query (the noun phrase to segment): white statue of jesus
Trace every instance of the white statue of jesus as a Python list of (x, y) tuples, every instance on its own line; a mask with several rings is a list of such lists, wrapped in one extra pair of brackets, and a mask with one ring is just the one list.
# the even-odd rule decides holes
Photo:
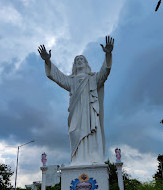
[(44, 45), (40, 45), (38, 50), (43, 60), (45, 60), (45, 69), (47, 77), (52, 80), (56, 83), (61, 87), (70, 92), (69, 114), (68, 121), (68, 131), (70, 140), (71, 152), (71, 165), (75, 165), (82, 164), (86, 165), (88, 164), (103, 163), (103, 159), (104, 155), (105, 147), (104, 126), (103, 121), (104, 114), (103, 110), (104, 88), (104, 84), (110, 72), (112, 63), (112, 52), (114, 43), (114, 39), (113, 39), (108, 36), (106, 39), (106, 44), (105, 48), (101, 43), (102, 48), (105, 53), (105, 57), (104, 62), (99, 72), (93, 74), (89, 65), (86, 59), (83, 55), (79, 55), (75, 57), (71, 75), (66, 75), (61, 72), (54, 64), (52, 64), (50, 59), (51, 55), (51, 49), (48, 54)]

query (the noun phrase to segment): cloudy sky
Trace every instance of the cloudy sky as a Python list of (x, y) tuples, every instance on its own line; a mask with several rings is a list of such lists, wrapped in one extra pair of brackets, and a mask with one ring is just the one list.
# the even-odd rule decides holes
[(96, 0), (46, 0), (16, 0), (12, 1), (8, 0), (0, 0), (0, 8), (0, 117), (0, 163), (5, 163), (10, 165), (14, 171), (15, 169), (17, 146), (34, 139), (36, 142), (20, 148), (20, 161), (18, 175), (18, 186), (22, 187), (26, 184), (41, 180), (40, 161), (40, 155), (45, 151), (48, 156), (48, 164), (70, 164), (70, 151), (67, 124), (69, 98), (69, 94), (47, 78), (44, 71), (44, 64), (37, 51), (37, 47), (41, 44), (45, 44), (48, 50), (52, 49), (52, 62), (61, 70), (66, 74), (70, 74), (74, 57), (79, 54), (85, 55), (93, 71), (98, 71), (100, 68), (104, 59), (104, 54), (99, 44), (105, 42), (105, 35), (112, 35), (115, 39), (115, 45), (113, 53), (113, 64), (110, 76), (105, 84), (105, 119), (104, 119), (106, 142), (106, 160), (109, 158), (112, 162), (115, 161), (114, 148), (119, 147), (122, 151), (122, 159), (124, 163), (124, 169), (133, 177), (143, 181), (151, 180), (157, 168), (157, 155), (163, 152), (163, 126), (159, 123), (163, 116), (163, 24), (162, 20), (163, 16), (163, 6), (161, 5), (157, 13), (154, 11), (158, 0), (102, 0), (104, 1)]

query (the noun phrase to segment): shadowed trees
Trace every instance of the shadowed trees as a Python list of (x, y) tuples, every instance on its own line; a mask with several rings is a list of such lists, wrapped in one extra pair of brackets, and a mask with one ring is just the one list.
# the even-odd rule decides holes
[(11, 189), (12, 187), (11, 183), (10, 178), (13, 174), (15, 172), (12, 172), (11, 167), (8, 166), (4, 164), (0, 164), (0, 190), (4, 190)]

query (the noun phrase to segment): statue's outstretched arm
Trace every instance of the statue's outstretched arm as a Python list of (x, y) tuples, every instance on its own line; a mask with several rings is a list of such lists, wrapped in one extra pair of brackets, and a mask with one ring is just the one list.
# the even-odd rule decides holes
[(103, 64), (100, 70), (97, 74), (97, 83), (98, 87), (99, 87), (104, 84), (104, 83), (107, 79), (107, 78), (110, 73), (111, 68), (112, 64), (112, 52), (114, 44), (114, 39), (106, 36), (106, 45), (104, 48), (103, 44), (99, 44), (103, 47), (102, 48), (105, 53), (105, 59)]
[(44, 45), (40, 45), (38, 48), (38, 52), (39, 52), (42, 59), (45, 60), (45, 69), (47, 77), (55, 82), (60, 86), (68, 91), (70, 91), (71, 86), (71, 82), (72, 78), (64, 74), (53, 64), (52, 64), (50, 59), (51, 57), (51, 51), (50, 49), (48, 54)]

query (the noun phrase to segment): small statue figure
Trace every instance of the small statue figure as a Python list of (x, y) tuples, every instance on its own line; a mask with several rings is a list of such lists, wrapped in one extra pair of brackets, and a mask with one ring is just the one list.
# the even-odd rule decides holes
[(116, 148), (115, 150), (116, 156), (116, 162), (121, 162), (121, 149)]
[(47, 162), (46, 156), (47, 156), (45, 152), (42, 154), (41, 162), (43, 163), (43, 166), (46, 166), (46, 162)]

